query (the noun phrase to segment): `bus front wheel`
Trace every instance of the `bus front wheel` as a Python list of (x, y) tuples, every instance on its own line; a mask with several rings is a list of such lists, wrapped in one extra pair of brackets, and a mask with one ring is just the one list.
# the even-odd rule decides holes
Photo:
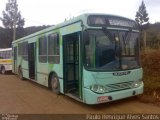
[(51, 84), (51, 88), (52, 92), (54, 92), (56, 94), (60, 94), (60, 87), (59, 80), (57, 76), (53, 74), (51, 78), (51, 82), (50, 80)]
[(6, 73), (5, 68), (3, 65), (1, 68), (1, 73), (4, 74)]

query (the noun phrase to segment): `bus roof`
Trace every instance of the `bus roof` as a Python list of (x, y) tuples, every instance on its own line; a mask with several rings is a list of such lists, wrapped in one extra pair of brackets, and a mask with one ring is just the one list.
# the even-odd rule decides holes
[[(11, 43), (16, 43), (23, 40), (36, 36), (43, 33), (48, 32), (55, 29), (61, 28), (76, 22), (80, 21), (81, 23), (82, 20), (86, 20), (87, 23), (87, 17), (91, 15), (102, 15), (106, 16), (119, 17), (130, 20), (134, 21), (133, 20), (128, 18), (117, 15), (108, 14), (100, 13), (86, 13), (81, 15), (80, 15), (71, 19), (65, 21), (61, 23), (54, 26), (52, 26), (48, 28), (42, 30), (29, 35), (14, 41)], [(82, 23), (85, 25), (86, 25), (86, 23)]]
[(2, 51), (8, 51), (13, 49), (11, 48), (2, 48), (4, 49), (0, 49), (0, 53)]

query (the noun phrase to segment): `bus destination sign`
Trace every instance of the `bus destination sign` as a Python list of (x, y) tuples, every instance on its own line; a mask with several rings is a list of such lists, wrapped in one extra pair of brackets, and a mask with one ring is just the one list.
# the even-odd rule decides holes
[(119, 17), (111, 16), (113, 17), (104, 15), (99, 16), (91, 15), (93, 16), (89, 16), (88, 19), (88, 25), (93, 26), (109, 26), (124, 27), (137, 28), (137, 25), (135, 21), (121, 17)]
[(108, 20), (110, 25), (117, 26), (130, 27), (134, 27), (135, 26), (135, 22), (127, 20), (117, 19), (113, 18), (109, 18)]

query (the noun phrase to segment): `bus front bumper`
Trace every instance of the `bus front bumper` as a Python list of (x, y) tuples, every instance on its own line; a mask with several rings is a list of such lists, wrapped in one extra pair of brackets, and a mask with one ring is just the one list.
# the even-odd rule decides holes
[(140, 87), (131, 89), (124, 90), (113, 92), (108, 93), (100, 94), (95, 93), (89, 89), (85, 88), (84, 89), (84, 103), (89, 104), (97, 104), (109, 102), (125, 98), (135, 96), (143, 93), (143, 83)]

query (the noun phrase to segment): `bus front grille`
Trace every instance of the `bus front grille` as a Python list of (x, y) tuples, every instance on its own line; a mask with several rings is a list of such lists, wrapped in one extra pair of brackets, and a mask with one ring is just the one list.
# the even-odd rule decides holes
[(120, 83), (107, 85), (105, 87), (107, 88), (108, 92), (112, 92), (122, 90), (129, 89), (133, 88), (132, 87), (133, 82), (123, 82), (125, 83)]

